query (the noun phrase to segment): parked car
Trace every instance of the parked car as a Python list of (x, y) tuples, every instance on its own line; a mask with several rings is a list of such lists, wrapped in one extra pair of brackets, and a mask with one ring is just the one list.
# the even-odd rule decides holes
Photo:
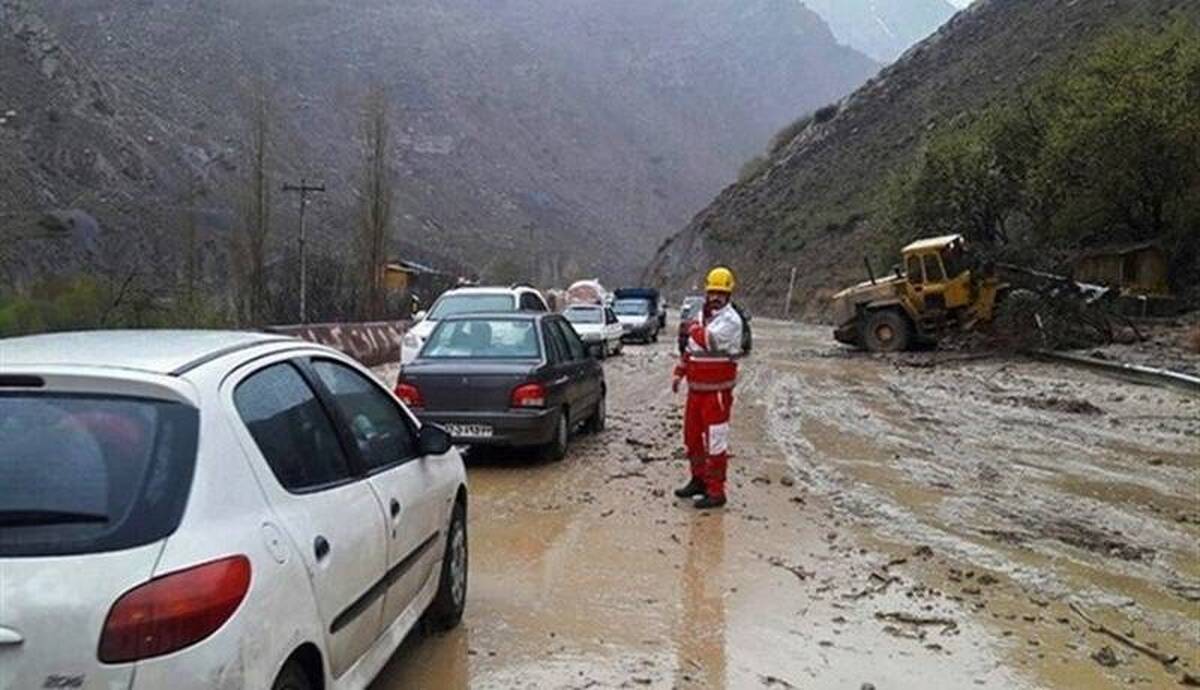
[(680, 310), (679, 323), (677, 331), (678, 348), (680, 353), (685, 352), (688, 336), (688, 330), (690, 322), (700, 318), (706, 299), (702, 296), (688, 296), (683, 299)]
[(606, 421), (606, 388), (603, 369), (588, 352), (570, 324), (557, 314), (518, 313), (489, 315), (457, 315), (441, 321), (415, 360), (401, 367), (395, 391), (423, 421), (436, 423), (449, 431), (455, 443), (476, 446), (538, 447), (546, 460), (560, 460), (565, 456), (571, 433), (582, 424), (595, 433), (603, 429)]
[(611, 308), (594, 305), (572, 305), (563, 312), (563, 316), (567, 319), (588, 348), (594, 350), (600, 359), (605, 359), (611, 354), (620, 354), (623, 350), (624, 329), (619, 319)]
[(613, 306), (613, 310), (623, 329), (622, 336), (624, 340), (634, 340), (646, 343), (657, 342), (660, 328), (658, 314), (656, 313), (657, 303), (641, 298), (618, 298)]
[(0, 574), (0, 674), (5, 688), (251, 688), (300, 690), (365, 688), (422, 616), (441, 628), (455, 626), (462, 618), (467, 586), (466, 484), (462, 461), (444, 430), (420, 422), (369, 371), (336, 351), (297, 340), (260, 334), (205, 332), (90, 332), (0, 340)]
[(706, 299), (702, 296), (688, 296), (682, 301), (680, 311), (680, 323), (696, 319), (700, 314)]
[[(642, 300), (648, 303), (648, 312), (654, 316), (659, 330), (666, 329), (667, 314), (666, 303), (658, 289), (648, 288), (623, 288), (616, 290), (615, 295), (616, 302)], [(618, 311), (618, 316), (622, 315)]]
[(415, 316), (415, 322), (402, 338), (401, 363), (412, 361), (440, 320), (453, 315), (467, 313), (495, 313), (517, 311), (550, 312), (547, 302), (535, 288), (525, 285), (515, 285), (510, 287), (465, 287), (449, 290), (439, 297), (428, 312), (418, 312)]

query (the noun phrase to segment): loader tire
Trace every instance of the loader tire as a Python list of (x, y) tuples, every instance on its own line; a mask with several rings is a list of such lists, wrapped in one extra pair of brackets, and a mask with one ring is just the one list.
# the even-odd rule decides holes
[(863, 323), (861, 339), (867, 350), (874, 352), (899, 352), (908, 349), (913, 337), (911, 324), (905, 315), (898, 311), (891, 309), (885, 309), (868, 313)]

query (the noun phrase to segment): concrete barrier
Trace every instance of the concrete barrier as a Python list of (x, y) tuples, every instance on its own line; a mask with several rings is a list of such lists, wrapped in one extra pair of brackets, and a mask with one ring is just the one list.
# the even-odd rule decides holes
[(357, 359), (366, 366), (372, 367), (399, 361), (402, 337), (412, 323), (408, 321), (387, 321), (383, 322), (314, 324), (274, 326), (263, 329), (268, 332), (295, 337), (334, 348)]

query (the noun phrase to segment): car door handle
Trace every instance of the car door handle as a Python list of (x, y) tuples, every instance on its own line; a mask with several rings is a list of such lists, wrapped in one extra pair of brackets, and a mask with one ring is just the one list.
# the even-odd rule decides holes
[(400, 515), (401, 509), (401, 505), (397, 500), (393, 498), (390, 503), (390, 513), (392, 518), (396, 518)]
[(322, 561), (327, 557), (331, 549), (329, 542), (322, 536), (317, 536), (314, 541), (314, 553), (317, 561)]

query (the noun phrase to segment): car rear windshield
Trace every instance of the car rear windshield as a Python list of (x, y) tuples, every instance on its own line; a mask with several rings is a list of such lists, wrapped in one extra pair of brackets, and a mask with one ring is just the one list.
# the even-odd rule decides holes
[(604, 324), (603, 313), (601, 309), (593, 308), (569, 308), (564, 312), (564, 316), (572, 323), (585, 324)]
[(626, 300), (618, 300), (613, 307), (615, 313), (621, 315), (646, 315), (650, 313), (650, 302), (643, 299), (628, 299)]
[(158, 541), (172, 533), (179, 524), (191, 484), (197, 446), (198, 410), (181, 404), (121, 397), (42, 394), (0, 395), (0, 557), (66, 555), (126, 549)]
[(442, 322), (434, 331), (420, 354), (420, 358), (445, 359), (535, 359), (541, 356), (535, 321), (528, 320), (481, 319), (458, 319)]
[(510, 312), (516, 310), (516, 302), (514, 296), (510, 294), (465, 294), (445, 296), (438, 300), (429, 316), (433, 320), (438, 320), (460, 314), (499, 312)]

